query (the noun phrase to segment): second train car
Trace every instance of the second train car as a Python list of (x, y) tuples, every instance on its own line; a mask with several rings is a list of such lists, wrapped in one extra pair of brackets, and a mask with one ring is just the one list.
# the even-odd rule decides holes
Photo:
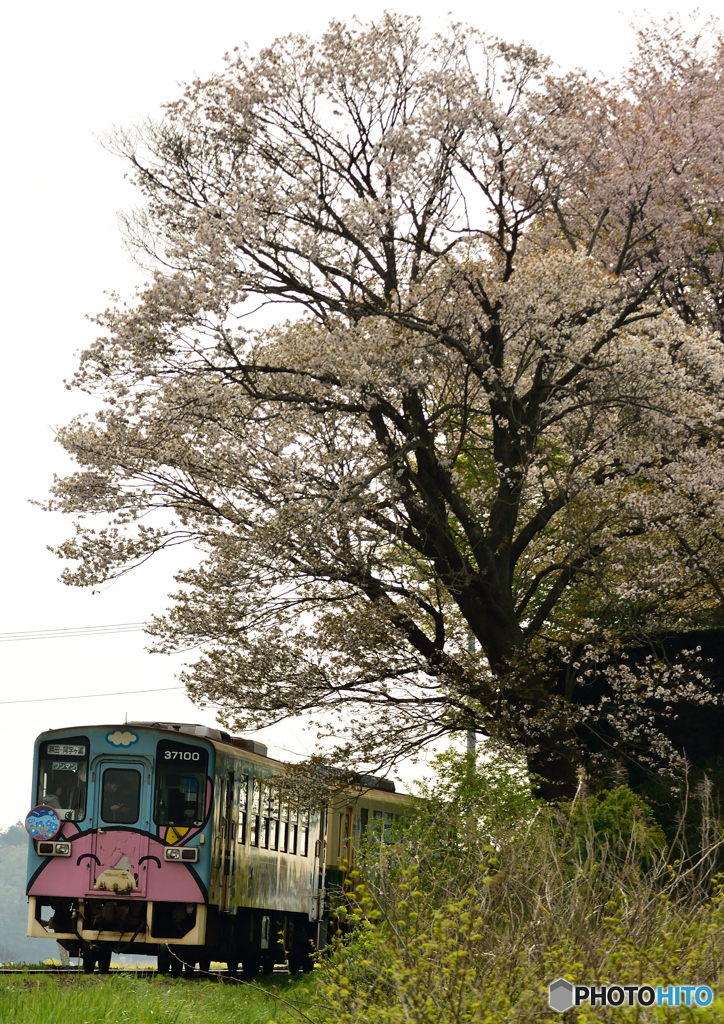
[(366, 776), (333, 790), (331, 799), (301, 802), (287, 797), (278, 785), (284, 764), (268, 757), (265, 745), (210, 727), (182, 723), (134, 722), (121, 725), (79, 727), (45, 732), (36, 739), (32, 799), (26, 826), (31, 835), (27, 892), (29, 901), (28, 936), (55, 938), (71, 956), (81, 957), (85, 971), (107, 971), (114, 951), (157, 956), (160, 972), (176, 974), (217, 961), (250, 975), (272, 971), (274, 965), (285, 961), (293, 972), (312, 968), (314, 952), (326, 944), (329, 919), (328, 887), (340, 884), (356, 840), (369, 826), (383, 831), (409, 800), (387, 780)]

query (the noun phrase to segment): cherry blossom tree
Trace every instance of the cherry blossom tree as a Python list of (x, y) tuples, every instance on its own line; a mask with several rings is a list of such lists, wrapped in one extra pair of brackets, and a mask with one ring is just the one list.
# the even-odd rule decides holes
[(578, 767), (612, 755), (668, 764), (679, 755), (656, 723), (686, 701), (708, 701), (706, 665), (690, 659), (611, 661), (621, 646), (718, 621), (724, 595), (722, 248), (720, 214), (724, 177), (722, 41), (713, 28), (691, 36), (673, 22), (642, 31), (630, 72), (618, 83), (599, 83), (582, 73), (562, 75), (526, 45), (513, 46), (460, 26), (428, 39), (415, 19), (387, 15), (374, 25), (332, 23), (323, 38), (284, 37), (255, 57), (235, 50), (218, 76), (192, 83), (159, 122), (116, 133), (111, 144), (131, 165), (143, 204), (126, 221), (128, 241), (149, 268), (149, 285), (130, 303), (119, 301), (98, 318), (102, 336), (83, 356), (74, 384), (102, 400), (97, 416), (77, 419), (58, 434), (79, 470), (56, 484), (52, 505), (76, 516), (76, 535), (57, 550), (72, 561), (65, 582), (86, 587), (122, 574), (165, 547), (188, 542), (202, 553), (197, 569), (181, 573), (171, 610), (151, 625), (160, 650), (194, 649), (185, 677), (191, 696), (242, 729), (304, 715), (337, 737), (337, 763), (390, 763), (449, 731), (471, 729), (524, 748), (548, 795), (570, 791)]

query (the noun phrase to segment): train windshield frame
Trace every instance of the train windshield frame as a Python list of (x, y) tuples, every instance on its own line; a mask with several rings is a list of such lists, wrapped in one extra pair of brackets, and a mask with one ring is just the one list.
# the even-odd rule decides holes
[(204, 822), (206, 807), (206, 794), (209, 756), (206, 748), (174, 740), (163, 739), (157, 745), (154, 802), (154, 822), (159, 826), (186, 827), (198, 827)]
[(86, 817), (88, 785), (88, 771), (90, 744), (86, 736), (74, 736), (65, 738), (47, 740), (40, 744), (38, 756), (38, 769), (36, 783), (36, 804), (50, 806), (56, 810), (61, 820), (81, 821)]

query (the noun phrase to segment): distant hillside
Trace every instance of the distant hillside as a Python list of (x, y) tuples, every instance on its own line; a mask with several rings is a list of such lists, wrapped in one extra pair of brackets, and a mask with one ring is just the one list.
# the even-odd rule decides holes
[(28, 847), (28, 835), (20, 821), (6, 830), (0, 830), (0, 962), (14, 961), (37, 962), (48, 957), (58, 957), (58, 947), (54, 940), (26, 938), (27, 918), (27, 899), (25, 894)]

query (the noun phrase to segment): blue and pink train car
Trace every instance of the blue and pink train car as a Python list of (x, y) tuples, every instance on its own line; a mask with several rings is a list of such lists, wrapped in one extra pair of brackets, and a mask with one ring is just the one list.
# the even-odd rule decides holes
[(377, 825), (380, 835), (407, 800), (388, 781), (365, 776), (352, 785), (335, 787), (332, 798), (293, 797), (281, 783), (284, 765), (268, 757), (265, 745), (209, 727), (179, 723), (134, 723), (47, 731), (38, 737), (35, 748), (32, 807), (26, 823), (30, 834), (28, 935), (55, 939), (88, 970), (108, 971), (113, 951), (156, 956), (162, 973), (206, 968), (213, 959), (252, 976), (286, 961), (291, 971), (310, 969), (315, 951), (326, 943), (329, 916), (327, 891), (340, 882), (356, 842), (366, 829)]

